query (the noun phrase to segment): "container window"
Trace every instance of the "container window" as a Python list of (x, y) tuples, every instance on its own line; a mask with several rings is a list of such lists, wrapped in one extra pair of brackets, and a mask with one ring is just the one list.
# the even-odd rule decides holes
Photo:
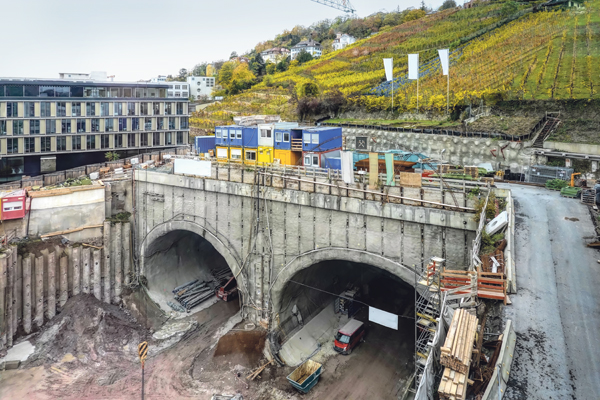
[(235, 139), (235, 130), (229, 130), (229, 135), (230, 139)]
[(307, 155), (306, 157), (305, 155), (304, 161), (304, 165), (306, 166), (310, 166), (311, 164), (311, 156)]
[(216, 129), (215, 133), (215, 137), (217, 138), (221, 138), (221, 129)]
[(219, 148), (221, 149), (217, 149), (217, 158), (227, 158), (227, 149), (225, 149)]
[(236, 138), (238, 139), (242, 139), (242, 130), (236, 130)]
[(3, 205), (3, 211), (12, 211), (21, 210), (22, 208), (22, 202), (17, 202), (19, 201), (15, 202), (5, 202)]
[(305, 145), (306, 145), (310, 144), (311, 140), (311, 134), (307, 133), (309, 134), (304, 134), (304, 141)]
[(246, 151), (246, 160), (252, 160), (252, 161), (256, 160), (256, 152), (254, 151)]
[(319, 144), (319, 134), (314, 134), (314, 133), (310, 136), (312, 136), (312, 144)]
[(312, 165), (314, 166), (318, 166), (319, 164), (319, 159), (317, 155), (313, 155), (312, 158)]
[(261, 129), (261, 137), (266, 138), (270, 138), (272, 137), (272, 133), (271, 130), (267, 129)]
[(290, 133), (288, 132), (284, 132), (283, 135), (283, 142), (289, 142), (290, 140)]
[(242, 156), (242, 152), (241, 149), (232, 149), (231, 152), (231, 159), (234, 159), (241, 160)]
[(281, 142), (282, 140), (282, 132), (276, 132), (275, 135), (275, 141), (277, 142)]

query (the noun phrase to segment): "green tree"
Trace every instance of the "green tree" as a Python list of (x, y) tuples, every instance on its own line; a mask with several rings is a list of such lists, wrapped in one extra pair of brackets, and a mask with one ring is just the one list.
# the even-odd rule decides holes
[(228, 61), (223, 63), (218, 73), (218, 81), (223, 87), (227, 87), (230, 83), (233, 75), (233, 72), (237, 65), (237, 62), (233, 61)]
[(197, 64), (194, 67), (192, 71), (192, 75), (195, 76), (206, 76), (206, 70), (208, 63), (204, 62), (203, 63)]
[(115, 161), (119, 159), (119, 154), (116, 152), (106, 152), (105, 155), (105, 159), (108, 161)]
[(269, 61), (266, 64), (266, 73), (269, 75), (271, 75), (275, 73), (277, 68), (276, 69), (276, 64), (273, 63)]
[(315, 83), (311, 82), (305, 82), (300, 88), (300, 96), (303, 97), (314, 97), (318, 96), (319, 92), (319, 88), (318, 87)]
[(231, 59), (239, 57), (238, 56), (238, 55), (236, 51), (233, 51), (231, 54), (229, 59), (231, 60)]
[(304, 50), (303, 50), (299, 52), (296, 58), (297, 61), (301, 64), (313, 60), (313, 56), (311, 54)]
[(500, 11), (501, 11), (502, 16), (507, 17), (517, 12), (518, 10), (518, 4), (514, 1), (511, 0), (504, 3)]
[(248, 89), (256, 82), (256, 78), (254, 74), (250, 71), (248, 63), (238, 63), (234, 69), (232, 75), (230, 83), (227, 87), (228, 94), (237, 94), (243, 90)]
[(457, 6), (456, 2), (453, 0), (445, 0), (439, 9), (440, 11), (443, 10), (454, 8), (458, 7)]
[(278, 72), (283, 72), (288, 70), (290, 62), (290, 58), (289, 57), (285, 57), (287, 58), (283, 59), (277, 63), (276, 67)]
[(403, 22), (406, 22), (419, 19), (426, 15), (426, 11), (419, 9), (413, 9), (415, 10), (411, 10), (407, 13), (406, 14), (403, 19)]

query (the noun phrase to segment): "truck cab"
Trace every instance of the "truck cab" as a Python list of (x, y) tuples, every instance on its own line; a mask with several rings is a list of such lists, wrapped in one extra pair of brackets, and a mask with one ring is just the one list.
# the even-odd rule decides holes
[(349, 355), (358, 344), (363, 341), (366, 333), (366, 329), (364, 323), (355, 319), (351, 319), (340, 329), (339, 329), (335, 336), (334, 343), (334, 350), (339, 353)]

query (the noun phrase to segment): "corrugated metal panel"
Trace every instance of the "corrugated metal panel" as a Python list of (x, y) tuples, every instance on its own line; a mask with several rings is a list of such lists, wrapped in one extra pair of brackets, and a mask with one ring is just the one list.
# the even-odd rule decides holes
[(211, 150), (214, 150), (216, 145), (215, 136), (198, 136), (195, 138), (195, 142), (196, 152), (199, 153), (208, 153), (210, 149)]
[(245, 147), (256, 148), (258, 147), (258, 128), (255, 126), (251, 127), (244, 127), (242, 135), (243, 135), (243, 146)]

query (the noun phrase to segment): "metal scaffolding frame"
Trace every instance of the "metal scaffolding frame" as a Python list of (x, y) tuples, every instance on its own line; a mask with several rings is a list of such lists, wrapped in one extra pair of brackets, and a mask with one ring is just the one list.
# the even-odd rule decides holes
[(311, 1), (331, 7), (345, 12), (350, 14), (354, 14), (356, 10), (354, 9), (349, 0), (311, 0)]

